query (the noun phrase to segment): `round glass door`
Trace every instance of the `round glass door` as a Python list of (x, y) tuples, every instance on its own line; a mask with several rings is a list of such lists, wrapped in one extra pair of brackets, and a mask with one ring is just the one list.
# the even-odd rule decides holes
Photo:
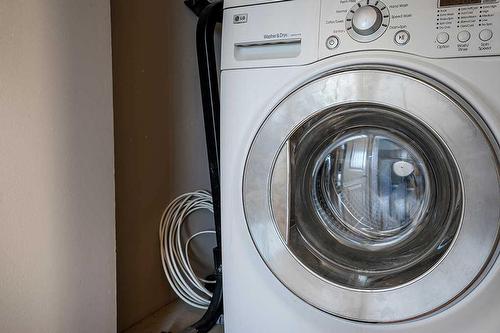
[(437, 263), (449, 247), (460, 225), (460, 215), (448, 213), (461, 210), (461, 193), (459, 173), (451, 155), (444, 145), (418, 120), (401, 114), (394, 110), (376, 105), (353, 104), (339, 109), (327, 110), (318, 114), (296, 130), (288, 141), (289, 149), (283, 148), (289, 155), (290, 208), (288, 234), (292, 235), (287, 244), (300, 261), (310, 269), (331, 282), (350, 288), (369, 290), (397, 287), (419, 277)]
[[(350, 131), (338, 138), (331, 139), (320, 153), (311, 160), (312, 177), (306, 182), (304, 190), (314, 210), (335, 239), (346, 245), (360, 250), (375, 251), (397, 245), (405, 241), (422, 223), (429, 206), (429, 200), (432, 185), (426, 161), (405, 139), (396, 136), (386, 129), (368, 127)], [(298, 160), (305, 156), (297, 156)]]
[(492, 134), (473, 108), (450, 89), (420, 74), (387, 66), (360, 66), (346, 69), (317, 78), (294, 91), (272, 110), (257, 132), (247, 156), (242, 183), (242, 198), (246, 222), (256, 248), (266, 265), (289, 290), (308, 303), (324, 311), (348, 319), (367, 322), (398, 322), (426, 316), (445, 309), (464, 297), (482, 280), (496, 258), (500, 224), (499, 148)]

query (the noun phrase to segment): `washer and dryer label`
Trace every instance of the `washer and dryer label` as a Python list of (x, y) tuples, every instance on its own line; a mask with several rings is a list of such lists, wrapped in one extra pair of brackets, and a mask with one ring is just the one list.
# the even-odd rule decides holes
[(302, 65), (312, 63), (319, 60), (318, 37), (321, 0), (296, 0), (294, 1), (283, 1), (268, 3), (262, 3), (258, 5), (230, 8), (224, 10), (224, 22), (234, 22), (223, 29), (222, 48), (222, 69), (239, 68), (245, 68), (273, 66), (287, 66)]

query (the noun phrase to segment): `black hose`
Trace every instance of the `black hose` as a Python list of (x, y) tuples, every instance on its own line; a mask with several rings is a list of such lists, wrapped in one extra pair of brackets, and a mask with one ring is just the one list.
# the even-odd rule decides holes
[(184, 2), (187, 7), (188, 7), (199, 17), (204, 8), (206, 7), (211, 3), (207, 0), (185, 0)]
[(215, 51), (214, 34), (217, 23), (222, 22), (223, 5), (221, 0), (207, 5), (199, 15), (196, 34), (197, 51), (203, 110), (205, 131), (213, 205), (216, 236), (216, 246), (213, 251), (214, 259), (216, 284), (211, 301), (207, 310), (200, 320), (187, 328), (184, 332), (206, 333), (216, 324), (223, 311), (222, 272), (221, 214), (220, 175), (220, 107), (218, 73)]

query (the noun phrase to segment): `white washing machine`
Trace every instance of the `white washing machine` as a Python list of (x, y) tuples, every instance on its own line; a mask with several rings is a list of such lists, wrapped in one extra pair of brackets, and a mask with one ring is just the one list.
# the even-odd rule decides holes
[(497, 259), (500, 221), (500, 8), (497, 0), (311, 0), (271, 1), (225, 0), (222, 56), (221, 160), (225, 328), (228, 333), (283, 332), (408, 332), (500, 332), (500, 264)]

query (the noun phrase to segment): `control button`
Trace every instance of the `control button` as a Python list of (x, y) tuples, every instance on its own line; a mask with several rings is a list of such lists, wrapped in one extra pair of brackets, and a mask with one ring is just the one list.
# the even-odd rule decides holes
[(382, 24), (383, 18), (382, 12), (377, 7), (371, 6), (364, 6), (356, 10), (352, 19), (352, 24), (355, 31), (359, 34), (363, 36), (367, 36), (372, 34), (378, 30)]
[[(381, 0), (361, 0), (351, 7), (346, 16), (345, 21), (346, 30), (351, 38), (358, 42), (365, 43), (371, 42), (379, 38), (385, 33), (389, 25), (390, 17), (390, 13), (388, 8)], [(348, 0), (353, 2), (356, 0)]]
[(409, 41), (410, 39), (410, 35), (408, 31), (404, 30), (399, 30), (395, 35), (394, 39), (395, 43), (402, 46), (402, 45), (406, 45)]
[(340, 44), (339, 39), (337, 36), (330, 36), (326, 41), (326, 47), (331, 50), (336, 49), (339, 45)]
[(479, 37), (481, 41), (488, 41), (493, 37), (493, 33), (492, 30), (488, 29), (485, 29), (480, 32)]
[(469, 32), (465, 30), (460, 32), (459, 32), (457, 36), (458, 41), (462, 42), (463, 43), (467, 42), (470, 38), (471, 36)]
[(439, 44), (444, 44), (448, 42), (449, 40), (449, 34), (446, 32), (440, 32), (437, 36), (437, 38), (436, 39)]

